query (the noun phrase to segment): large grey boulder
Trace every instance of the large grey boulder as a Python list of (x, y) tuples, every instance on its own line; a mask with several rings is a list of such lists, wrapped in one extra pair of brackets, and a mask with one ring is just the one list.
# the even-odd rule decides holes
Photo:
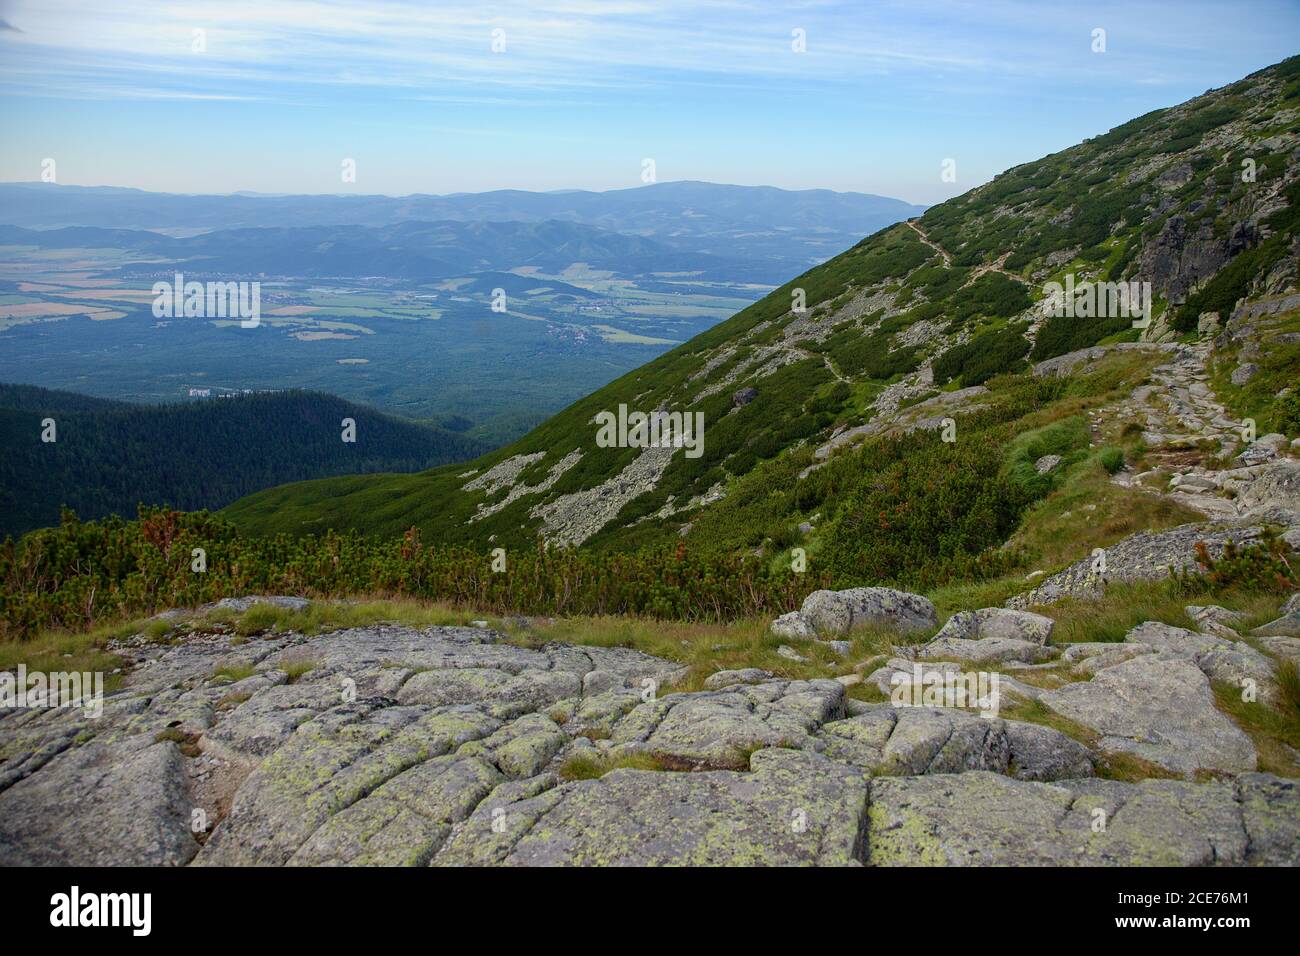
[(1291, 636), (1300, 636), (1300, 610), (1294, 610), (1289, 613), (1285, 613), (1280, 617), (1252, 630), (1251, 634), (1262, 637)]
[(1201, 784), (1156, 779), (1135, 784), (1097, 779), (1036, 783), (979, 771), (960, 774), (872, 779), (866, 858), (869, 865), (1034, 866), (1114, 865), (1123, 866), (1300, 865), (1300, 785), (1268, 774), (1245, 774), (1231, 781)]
[(937, 626), (937, 612), (932, 602), (922, 596), (890, 588), (878, 587), (864, 587), (839, 591), (821, 590), (811, 593), (805, 600), (801, 609), (802, 615), (820, 635), (843, 635), (855, 628), (868, 626), (889, 628), (902, 633), (921, 631)]
[(1251, 740), (1231, 720), (1217, 709), (1207, 677), (1192, 661), (1156, 653), (1142, 655), (1100, 671), (1091, 681), (1074, 683), (1044, 693), (1039, 699), (1054, 711), (1100, 733), (1099, 748), (1110, 753), (1130, 753), (1172, 771), (1189, 776), (1199, 769), (1239, 773), (1255, 769), (1257, 756)]
[(175, 742), (157, 742), (148, 734), (113, 742), (92, 741), (60, 753), (34, 773), (0, 793), (0, 866), (176, 866), (188, 862), (200, 848), (190, 830), (191, 810), (183, 758)]
[(772, 633), (783, 638), (801, 640), (808, 640), (817, 638), (817, 633), (811, 622), (799, 611), (792, 611), (780, 616), (774, 620), (770, 628)]
[[(944, 661), (929, 662), (898, 657), (893, 657), (864, 677), (865, 682), (893, 699), (895, 694), (904, 699), (910, 699), (909, 695), (925, 699), (925, 693), (931, 693), (935, 706), (943, 706), (949, 690), (955, 693), (962, 687), (967, 688), (967, 698), (972, 679), (978, 681), (982, 675), (989, 687), (996, 674), (998, 695), (1009, 693), (1031, 700), (1037, 700), (1044, 693), (1043, 689), (1017, 680), (1006, 673), (968, 670), (968, 664)], [(974, 704), (958, 704), (976, 709), (981, 708)]]
[(1049, 644), (1055, 621), (1045, 615), (1012, 609), (991, 607), (972, 611), (962, 611), (952, 615), (935, 638), (957, 638), (967, 640), (980, 640), (994, 638), (1028, 641), (1041, 645)]
[(1102, 595), (1108, 583), (1168, 579), (1170, 570), (1197, 571), (1197, 545), (1203, 541), (1212, 556), (1219, 557), (1229, 540), (1240, 547), (1258, 540), (1264, 529), (1259, 526), (1240, 527), (1209, 523), (1184, 525), (1158, 532), (1139, 532), (1105, 548), (1105, 572), (1098, 572), (1094, 556), (1084, 558), (1060, 572), (1043, 579), (1032, 590), (1008, 599), (1004, 606), (1019, 609), (1051, 604), (1068, 597), (1096, 597)]
[(1169, 652), (1192, 659), (1199, 654), (1225, 645), (1226, 641), (1220, 637), (1173, 626), (1150, 620), (1134, 628), (1125, 637), (1125, 643), (1146, 645), (1156, 650)]
[(718, 671), (705, 679), (704, 684), (708, 690), (719, 690), (739, 684), (757, 684), (773, 679), (772, 672), (757, 668), (745, 668), (741, 669)]

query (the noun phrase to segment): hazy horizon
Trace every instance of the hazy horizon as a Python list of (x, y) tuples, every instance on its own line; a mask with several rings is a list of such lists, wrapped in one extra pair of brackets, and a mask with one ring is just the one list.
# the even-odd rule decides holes
[(350, 198), (382, 197), (387, 198), (404, 198), (421, 197), (444, 198), (500, 192), (526, 192), (557, 195), (568, 193), (607, 193), (652, 187), (687, 184), (752, 189), (774, 189), (783, 192), (823, 192), (847, 195), (863, 195), (896, 200), (914, 205), (930, 205), (925, 203), (915, 203), (906, 197), (864, 192), (860, 190), (841, 190), (824, 187), (812, 187), (793, 189), (765, 183), (743, 183), (696, 180), (673, 180), (661, 182), (602, 188), (593, 188), (577, 186), (535, 190), (506, 186), (475, 190), (461, 190), (443, 193), (423, 192), (318, 192), (290, 191), (268, 192), (244, 189), (224, 191), (177, 191), (126, 186), (111, 183), (78, 184), (42, 182), (38, 180), (0, 180), (0, 186), (28, 186), (64, 188), (125, 190), (166, 195), (221, 198), (237, 196), (271, 198), (309, 197)]
[[(1252, 0), (1226, 12), (1211, 2), (1185, 2), (1174, 19), (1158, 5), (1110, 2), (1077, 9), (1007, 0), (974, 4), (937, 0), (878, 4), (587, 3), (576, 0), (526, 0), (490, 8), (392, 3), (369, 7), (332, 2), (145, 3), (123, 12), (58, 0), (0, 0), (0, 180), (39, 181), (46, 161), (54, 159), (60, 184), (116, 186), (182, 194), (443, 195), (510, 189), (544, 192), (628, 188), (652, 179), (859, 192), (929, 205), (962, 193), (1008, 168), (1053, 153), (1155, 108), (1171, 106), (1285, 58), (1300, 35), (1300, 6), (1279, 0)], [(350, 159), (355, 177), (343, 182), (341, 166)], [(944, 161), (953, 160), (954, 177), (940, 177)]]

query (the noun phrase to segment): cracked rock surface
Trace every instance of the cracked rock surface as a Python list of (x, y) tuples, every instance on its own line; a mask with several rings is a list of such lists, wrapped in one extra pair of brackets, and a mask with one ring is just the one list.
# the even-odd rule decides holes
[[(1093, 777), (1099, 754), (1053, 728), (946, 707), (897, 707), (848, 699), (841, 680), (788, 680), (754, 669), (725, 673), (704, 692), (673, 693), (681, 666), (628, 649), (549, 644), (536, 649), (514, 646), (485, 628), (373, 626), (310, 637), (289, 633), (242, 640), (219, 634), (193, 635), (174, 645), (131, 639), (119, 650), (130, 663), (125, 685), (93, 720), (78, 709), (0, 711), (0, 865), (636, 865), (640, 864), (833, 865), (941, 863), (1300, 863), (1300, 802), (1294, 782), (1254, 772), (1209, 784), (1175, 781), (1124, 783)], [(1171, 686), (1199, 678), (1205, 651), (1133, 644), (1145, 653), (1100, 669), (1092, 681), (1049, 692), (1008, 680), (1006, 687), (1046, 695), (1092, 684), (1104, 689), (1135, 662), (1179, 670)], [(1105, 740), (1137, 740), (1106, 700), (1080, 699)], [(1215, 765), (1250, 771), (1254, 758), (1223, 732), (1210, 754)], [(904, 668), (951, 669), (899, 659), (871, 676), (875, 683)], [(1154, 745), (1182, 759), (1196, 747), (1172, 735)], [(568, 772), (576, 757), (603, 765), (599, 777)], [(1105, 834), (1092, 831), (1095, 807), (1110, 815)]]

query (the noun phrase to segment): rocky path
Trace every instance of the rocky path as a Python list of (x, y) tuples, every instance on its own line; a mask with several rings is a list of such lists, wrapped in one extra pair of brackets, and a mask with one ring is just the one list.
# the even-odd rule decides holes
[[(1262, 435), (1247, 443), (1247, 423), (1234, 417), (1216, 398), (1210, 386), (1207, 364), (1211, 346), (1207, 341), (1179, 348), (1168, 362), (1152, 370), (1151, 382), (1136, 389), (1125, 407), (1108, 410), (1112, 415), (1136, 415), (1143, 427), (1142, 439), (1151, 450), (1148, 457), (1156, 466), (1143, 473), (1121, 472), (1114, 480), (1124, 486), (1148, 486), (1151, 481), (1168, 481), (1165, 495), (1214, 519), (1237, 519), (1251, 517), (1270, 496), (1269, 477), (1284, 471), (1289, 444), (1283, 435)], [(1230, 462), (1227, 467), (1209, 467), (1192, 461), (1203, 456), (1188, 455), (1208, 443), (1214, 444), (1217, 459)], [(1266, 485), (1252, 491), (1252, 487), (1262, 475)]]
[[(508, 644), (486, 628), (372, 626), (311, 637), (286, 633), (241, 640), (222, 634), (191, 635), (173, 645), (132, 638), (120, 650), (132, 662), (126, 689), (110, 698), (98, 720), (70, 710), (10, 710), (0, 718), (0, 864), (284, 865), (643, 864), (1219, 864), (1300, 862), (1300, 789), (1291, 781), (1253, 772), (1253, 749), (1187, 705), (1172, 715), (1182, 734), (1142, 752), (1186, 766), (1231, 764), (1231, 778), (1210, 785), (1173, 780), (1122, 783), (1093, 776), (1098, 753), (1048, 727), (946, 707), (903, 708), (849, 699), (844, 680), (781, 680), (759, 671), (723, 672), (701, 693), (672, 693), (680, 666), (632, 650), (550, 644), (535, 650)], [(1184, 694), (1204, 672), (1184, 653), (1143, 644), (1127, 664), (1116, 661), (1088, 685), (1146, 658), (1180, 672), (1129, 684)], [(1110, 739), (1142, 744), (1103, 694), (1074, 708)], [(1009, 640), (994, 617), (981, 612), (952, 626), (945, 640)], [(889, 606), (916, 622), (926, 607), (910, 596)], [(834, 625), (843, 607), (823, 598), (813, 619)], [(915, 661), (901, 658), (869, 675), (875, 683)]]
[(1232, 416), (1212, 392), (1207, 365), (1212, 345), (1204, 341), (1191, 345), (1162, 345), (1135, 343), (1088, 348), (1041, 362), (1033, 369), (1036, 375), (1068, 374), (1117, 349), (1162, 350), (1169, 359), (1153, 369), (1150, 379), (1124, 400), (1090, 414), (1093, 434), (1100, 442), (1105, 427), (1133, 425), (1141, 428), (1150, 467), (1138, 474), (1126, 468), (1113, 477), (1112, 482), (1137, 493), (1162, 495), (1204, 515), (1207, 520), (1156, 532), (1140, 531), (1105, 549), (1105, 571), (1098, 572), (1094, 556), (1086, 557), (1008, 602), (1008, 606), (1022, 609), (1072, 596), (1098, 595), (1107, 582), (1167, 578), (1170, 569), (1195, 569), (1197, 544), (1203, 541), (1216, 556), (1229, 541), (1241, 546), (1257, 539), (1267, 526), (1276, 530), (1292, 547), (1300, 548), (1300, 458), (1283, 435), (1260, 435), (1252, 442), (1244, 441), (1246, 423)]
[(930, 239), (924, 230), (914, 220), (908, 220), (907, 224), (918, 236), (923, 242), (941, 256), (945, 266), (951, 268), (952, 264), (950, 255), (936, 243)]

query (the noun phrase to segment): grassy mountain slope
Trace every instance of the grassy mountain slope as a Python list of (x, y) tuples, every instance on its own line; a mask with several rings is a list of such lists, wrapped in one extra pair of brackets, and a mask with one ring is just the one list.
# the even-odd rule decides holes
[[(414, 470), (472, 456), (482, 450), (481, 444), (447, 429), (406, 421), (322, 393), (280, 392), (152, 406), (139, 406), (26, 386), (0, 385), (0, 442), (6, 450), (0, 462), (0, 537), (57, 523), (61, 506), (69, 506), (85, 520), (112, 514), (135, 517), (137, 503), (167, 503), (183, 509), (217, 508), (251, 491), (302, 478), (344, 473)], [(350, 417), (356, 421), (356, 443), (343, 443), (341, 421)], [(55, 442), (41, 442), (42, 422), (49, 417), (56, 422)]]
[[(941, 581), (1016, 558), (988, 550), (1014, 534), (1026, 510), (1064, 484), (1104, 476), (1119, 448), (1104, 461), (1084, 414), (1139, 383), (1155, 360), (1122, 353), (1082, 378), (1043, 379), (1024, 374), (1027, 364), (1101, 342), (1190, 336), (1202, 311), (1228, 312), (1239, 299), (1285, 292), (1296, 282), (1295, 225), (1300, 189), (1294, 156), (1300, 137), (1300, 57), (1170, 109), (1155, 111), (1069, 149), (1014, 169), (914, 220), (882, 230), (691, 341), (576, 403), (514, 444), (471, 463), (413, 475), (326, 479), (265, 491), (232, 505), (225, 513), (249, 533), (354, 530), (387, 537), (417, 525), (427, 541), (520, 547), (537, 539), (615, 549), (684, 541), (696, 549), (759, 548), (770, 557), (799, 541), (845, 579)], [(1128, 319), (1043, 319), (1043, 285), (1071, 273), (1083, 279), (1150, 281), (1156, 321), (1140, 334)], [(634, 410), (673, 409), (705, 413), (704, 455), (693, 459), (676, 449), (596, 448), (594, 415), (624, 403)], [(946, 444), (926, 425), (949, 413), (960, 416), (959, 441)], [(1032, 462), (1046, 453), (1063, 456), (1061, 473), (1038, 475)], [(1180, 517), (1152, 504), (1153, 524)], [(1254, 179), (1242, 178), (1246, 159), (1253, 162)]]

